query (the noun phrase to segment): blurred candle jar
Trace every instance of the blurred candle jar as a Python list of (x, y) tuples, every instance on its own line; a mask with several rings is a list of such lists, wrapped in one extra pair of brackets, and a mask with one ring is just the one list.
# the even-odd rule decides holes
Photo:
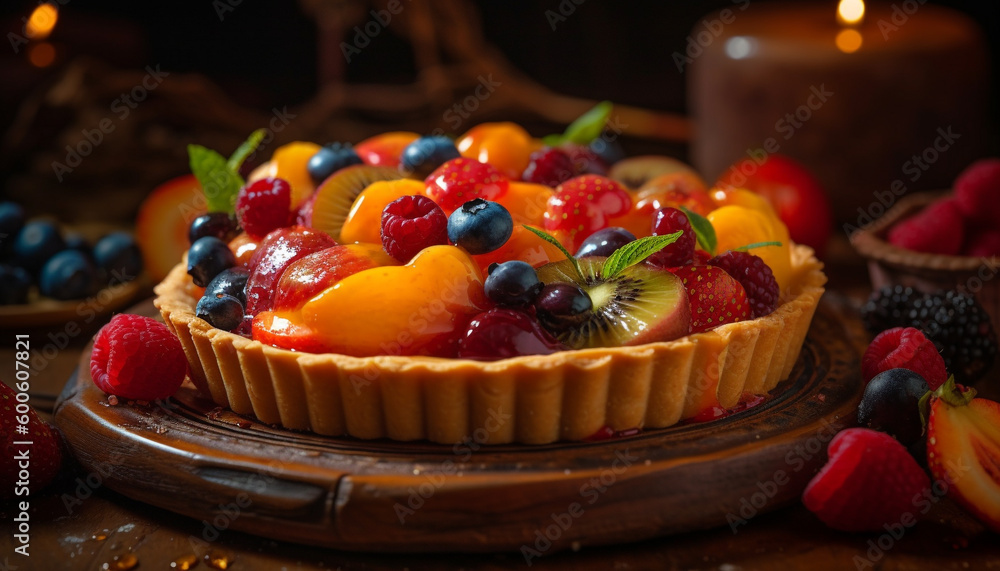
[(710, 180), (735, 167), (749, 175), (768, 154), (781, 153), (801, 161), (818, 176), (830, 194), (838, 222), (856, 225), (877, 217), (900, 196), (915, 189), (946, 188), (961, 169), (988, 153), (987, 100), (988, 80), (986, 48), (981, 32), (971, 19), (954, 11), (915, 0), (865, 7), (860, 0), (844, 0), (840, 5), (821, 3), (807, 5), (746, 3), (708, 17), (691, 33), (694, 38), (708, 22), (721, 22), (697, 57), (687, 55), (689, 107), (696, 125), (691, 157), (698, 168)]

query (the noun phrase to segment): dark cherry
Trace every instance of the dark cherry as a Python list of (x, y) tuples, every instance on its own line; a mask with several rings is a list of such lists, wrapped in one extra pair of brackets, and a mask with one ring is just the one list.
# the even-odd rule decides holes
[(590, 256), (610, 257), (618, 248), (636, 240), (636, 236), (626, 229), (619, 227), (610, 227), (599, 230), (585, 239), (574, 256), (578, 258)]
[(495, 308), (474, 317), (470, 322), (465, 336), (460, 339), (458, 345), (458, 357), (462, 358), (486, 361), (529, 355), (547, 355), (567, 348), (541, 327), (536, 319), (524, 312), (505, 308)]
[(546, 329), (558, 332), (583, 322), (593, 308), (593, 302), (587, 293), (581, 288), (575, 284), (558, 282), (545, 285), (535, 303), (536, 312), (539, 320)]
[(200, 238), (208, 236), (214, 237), (226, 242), (230, 241), (238, 235), (240, 231), (238, 224), (234, 217), (225, 212), (212, 212), (200, 216), (194, 219), (189, 228), (189, 243), (192, 244)]
[(914, 443), (922, 436), (922, 425), (919, 412), (919, 400), (930, 390), (925, 379), (920, 375), (907, 369), (897, 368), (885, 371), (875, 376), (866, 387), (858, 409), (858, 421), (859, 425), (890, 434), (906, 447)]

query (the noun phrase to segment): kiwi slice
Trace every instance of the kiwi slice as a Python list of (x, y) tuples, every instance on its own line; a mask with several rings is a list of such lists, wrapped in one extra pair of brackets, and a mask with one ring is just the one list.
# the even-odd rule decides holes
[(634, 345), (674, 339), (687, 334), (690, 328), (690, 305), (685, 288), (679, 278), (670, 272), (641, 264), (629, 267), (610, 279), (601, 278), (601, 271), (607, 258), (599, 257), (586, 257), (578, 260), (584, 278), (575, 271), (571, 260), (549, 263), (537, 269), (538, 277), (545, 284), (560, 282), (575, 283), (588, 293), (593, 303), (593, 310), (585, 321), (555, 333), (559, 340), (574, 349)]
[(337, 239), (356, 198), (366, 187), (375, 182), (403, 179), (404, 177), (397, 169), (367, 165), (353, 165), (338, 170), (323, 181), (315, 192), (313, 200), (312, 227), (322, 231)]
[(670, 173), (685, 171), (692, 171), (691, 167), (684, 163), (671, 157), (652, 155), (642, 155), (623, 159), (615, 163), (610, 169), (607, 176), (622, 183), (632, 190), (637, 190), (647, 182), (659, 176)]

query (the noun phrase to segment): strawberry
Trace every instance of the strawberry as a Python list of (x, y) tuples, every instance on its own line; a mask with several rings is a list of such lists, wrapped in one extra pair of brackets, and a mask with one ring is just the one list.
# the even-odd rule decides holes
[[(25, 492), (33, 493), (46, 487), (56, 476), (60, 468), (62, 457), (61, 447), (57, 431), (39, 418), (36, 412), (25, 404), (17, 402), (15, 390), (0, 381), (0, 398), (3, 404), (0, 414), (0, 435), (4, 444), (2, 463), (0, 467), (0, 499), (8, 500), (19, 496), (26, 500)], [(19, 433), (16, 428), (21, 425), (25, 426), (27, 433)], [(22, 472), (27, 472), (29, 479), (22, 478)], [(15, 444), (15, 442), (31, 442), (31, 444)]]
[(681, 279), (688, 292), (691, 305), (691, 333), (699, 333), (727, 323), (742, 321), (750, 318), (751, 312), (746, 293), (742, 285), (724, 270), (715, 266), (699, 265), (689, 265), (670, 270)]
[(1000, 230), (992, 227), (972, 229), (968, 234), (962, 251), (963, 255), (982, 258), (987, 257), (1000, 256)]
[(1000, 196), (1000, 158), (989, 158), (977, 161), (965, 169), (956, 179), (954, 183), (954, 194), (957, 205), (963, 215), (970, 219), (984, 224), (995, 225), (1000, 219), (996, 210), (996, 204)]
[(930, 480), (903, 445), (887, 434), (864, 428), (852, 428), (840, 432), (830, 443), (828, 450), (829, 461), (807, 485), (802, 498), (805, 507), (814, 513), (829, 527), (844, 531), (882, 531), (885, 526), (916, 519), (915, 499), (926, 490), (930, 489)]
[(425, 179), (426, 189), (425, 194), (448, 214), (454, 211), (467, 202), (479, 198), (492, 201), (505, 194), (509, 187), (509, 180), (501, 172), (491, 165), (469, 158), (461, 157), (447, 161), (437, 168)]
[(955, 199), (942, 199), (933, 203), (917, 214), (898, 223), (889, 230), (888, 241), (898, 247), (919, 252), (948, 255), (955, 255), (959, 253), (963, 242), (965, 221)]
[(608, 219), (628, 213), (632, 205), (632, 200), (628, 191), (618, 182), (600, 175), (583, 175), (571, 179), (558, 186), (548, 201), (543, 224), (544, 228), (549, 231), (560, 231), (569, 237), (571, 244), (566, 244), (569, 250), (575, 251), (586, 238), (598, 230), (608, 227)]
[(975, 389), (961, 389), (950, 379), (931, 396), (928, 425), (927, 455), (929, 468), (936, 479), (947, 483), (947, 495), (963, 506), (993, 531), (1000, 533), (1000, 403), (982, 398), (975, 398)]
[(947, 378), (945, 362), (935, 346), (920, 330), (910, 327), (896, 327), (882, 332), (873, 339), (862, 358), (862, 378), (866, 384), (878, 374), (889, 369), (898, 368), (908, 369), (924, 377), (930, 389), (935, 390), (944, 383)]

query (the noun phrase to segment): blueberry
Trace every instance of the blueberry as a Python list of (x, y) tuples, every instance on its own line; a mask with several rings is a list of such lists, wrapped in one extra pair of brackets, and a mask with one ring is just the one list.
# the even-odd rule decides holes
[(548, 330), (557, 332), (576, 325), (586, 320), (593, 307), (593, 302), (587, 292), (575, 284), (571, 283), (556, 282), (545, 285), (535, 301), (535, 309), (539, 320)]
[(28, 296), (32, 282), (31, 276), (22, 268), (4, 264), (0, 264), (0, 305), (10, 305), (23, 304), (28, 302)]
[(187, 273), (192, 276), (194, 284), (203, 288), (215, 277), (224, 270), (236, 265), (235, 256), (225, 242), (214, 237), (209, 236), (198, 239), (188, 250), (188, 264)]
[(93, 256), (96, 264), (108, 277), (122, 283), (136, 279), (143, 269), (143, 263), (142, 254), (132, 235), (126, 232), (120, 231), (111, 233), (101, 238), (93, 248)]
[(307, 170), (313, 182), (318, 185), (335, 172), (350, 165), (363, 164), (362, 160), (350, 144), (331, 143), (324, 146), (311, 157), (307, 164)]
[(244, 317), (244, 307), (237, 298), (229, 295), (210, 295), (206, 294), (199, 301), (196, 307), (196, 315), (214, 327), (227, 331), (235, 329), (242, 321)]
[(536, 271), (530, 264), (517, 260), (491, 264), (484, 286), (486, 295), (498, 305), (512, 307), (521, 307), (531, 305), (535, 300), (544, 286), (539, 280)]
[(626, 157), (625, 151), (621, 144), (616, 140), (606, 141), (601, 136), (589, 143), (588, 147), (609, 165), (612, 165)]
[(98, 278), (97, 269), (87, 256), (76, 250), (65, 250), (53, 256), (46, 263), (42, 269), (39, 282), (41, 294), (53, 298), (61, 300), (81, 299), (95, 292), (97, 288)]
[(193, 220), (189, 228), (189, 244), (192, 244), (200, 238), (207, 236), (212, 236), (224, 241), (229, 242), (238, 235), (240, 231), (239, 226), (234, 216), (225, 212), (212, 212), (198, 217)]
[(447, 232), (449, 240), (454, 244), (462, 247), (471, 254), (483, 254), (496, 250), (505, 244), (512, 234), (513, 230), (513, 220), (507, 209), (497, 203), (480, 199), (475, 199), (464, 204), (452, 213), (448, 220)]
[(590, 256), (610, 257), (617, 249), (626, 244), (636, 240), (636, 237), (629, 231), (623, 228), (617, 227), (609, 227), (596, 232), (585, 239), (574, 256), (578, 258)]
[(246, 268), (239, 266), (235, 266), (224, 270), (214, 277), (206, 287), (205, 295), (210, 295), (214, 296), (223, 295), (228, 295), (234, 297), (239, 300), (241, 304), (246, 305), (246, 299), (245, 288), (249, 276), (249, 272)]
[(79, 251), (92, 258), (92, 250), (88, 241), (80, 232), (70, 231), (64, 234), (65, 249)]
[(58, 227), (53, 222), (46, 220), (36, 220), (27, 223), (20, 231), (14, 244), (14, 257), (16, 264), (24, 268), (33, 275), (37, 275), (46, 262), (57, 253), (65, 249), (65, 243)]
[(460, 153), (451, 139), (443, 136), (423, 136), (410, 143), (403, 151), (400, 161), (401, 167), (419, 177), (424, 178), (432, 172), (439, 166), (449, 160), (460, 157)]
[(918, 401), (930, 390), (924, 377), (908, 369), (898, 368), (885, 371), (875, 376), (867, 385), (858, 408), (858, 424), (890, 434), (906, 447), (915, 442), (922, 436), (922, 426), (919, 413)]
[(7, 253), (12, 249), (12, 245), (25, 223), (25, 212), (21, 206), (13, 202), (6, 202), (0, 202), (0, 252)]

